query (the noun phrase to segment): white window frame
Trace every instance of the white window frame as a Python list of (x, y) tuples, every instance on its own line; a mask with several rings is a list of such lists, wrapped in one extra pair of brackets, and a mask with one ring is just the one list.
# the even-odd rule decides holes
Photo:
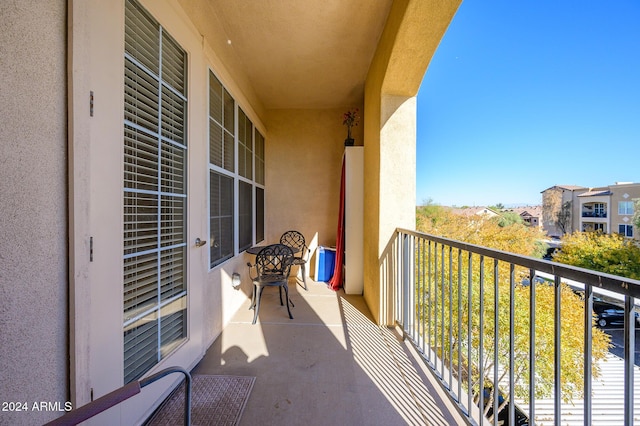
[[(223, 265), (230, 259), (236, 256), (251, 246), (262, 241), (256, 238), (257, 207), (256, 202), (256, 188), (260, 188), (266, 192), (264, 183), (258, 183), (256, 179), (256, 166), (255, 135), (258, 131), (255, 124), (246, 111), (239, 103), (236, 96), (231, 92), (213, 69), (209, 67), (208, 72), (213, 75), (228, 92), (234, 100), (234, 170), (231, 171), (211, 163), (209, 157), (207, 160), (209, 177), (213, 172), (227, 176), (233, 179), (233, 204), (233, 255), (222, 258), (212, 265), (211, 252), (209, 250), (209, 267), (210, 271)], [(240, 182), (251, 184), (251, 216), (250, 220), (251, 232), (251, 244), (240, 247)], [(247, 148), (251, 150), (251, 178), (246, 178), (240, 173), (239, 166), (240, 147), (239, 134), (240, 109), (251, 124), (251, 133), (248, 137)], [(212, 194), (208, 178), (207, 189), (207, 198), (210, 206)], [(263, 216), (263, 230), (267, 227)], [(211, 236), (210, 220), (207, 226)], [(263, 136), (265, 147), (267, 141)], [(208, 126), (208, 133), (210, 133), (210, 126)], [(211, 143), (210, 136), (207, 140)], [(263, 213), (266, 206), (263, 205)], [(208, 113), (207, 118), (211, 119)], [(208, 90), (208, 100), (210, 91)]]
[(633, 215), (634, 213), (634, 202), (632, 201), (619, 201), (618, 204), (618, 214), (621, 215)]
[(629, 224), (619, 224), (618, 227), (618, 233), (627, 238), (633, 238), (633, 225)]

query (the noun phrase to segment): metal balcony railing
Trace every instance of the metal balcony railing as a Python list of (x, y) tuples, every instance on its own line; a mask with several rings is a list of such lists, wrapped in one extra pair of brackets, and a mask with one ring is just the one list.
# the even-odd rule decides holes
[(585, 218), (606, 218), (608, 213), (604, 212), (583, 211), (582, 212), (582, 217)]
[[(388, 321), (402, 327), (405, 337), (414, 344), (462, 414), (472, 424), (566, 424), (569, 417), (580, 424), (593, 425), (594, 417), (614, 415), (593, 411), (592, 397), (594, 373), (599, 368), (598, 347), (594, 340), (603, 330), (595, 327), (594, 303), (603, 291), (615, 295), (623, 306), (624, 340), (622, 357), (624, 361), (623, 400), (619, 403), (618, 424), (632, 425), (634, 420), (634, 368), (635, 322), (634, 298), (640, 297), (640, 282), (620, 277), (432, 236), (410, 230), (398, 229), (381, 259), (381, 271), (386, 298), (382, 307)], [(552, 417), (539, 418), (535, 405), (545, 393), (553, 403)], [(573, 397), (582, 401), (570, 410), (562, 409), (570, 387), (580, 388)], [(567, 311), (570, 300), (579, 305), (579, 313)], [(581, 383), (566, 387), (565, 378), (571, 377)], [(600, 347), (600, 356), (609, 349)], [(549, 366), (542, 363), (550, 357)]]
[(141, 389), (173, 373), (180, 373), (184, 375), (185, 396), (183, 424), (187, 426), (191, 425), (191, 376), (189, 372), (179, 367), (169, 367), (141, 380), (132, 382), (125, 385), (85, 405), (73, 410), (58, 418), (45, 424), (45, 426), (70, 426), (77, 425), (133, 397), (141, 392)]

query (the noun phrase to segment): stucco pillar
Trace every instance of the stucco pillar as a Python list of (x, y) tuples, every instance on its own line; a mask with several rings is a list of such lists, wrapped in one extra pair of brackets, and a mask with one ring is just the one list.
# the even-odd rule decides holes
[(381, 106), (380, 171), (380, 223), (381, 237), (379, 243), (379, 251), (385, 248), (396, 227), (415, 228), (416, 185), (415, 181), (416, 171), (416, 97), (383, 95)]
[[(386, 248), (390, 246), (395, 237), (395, 231), (398, 227), (411, 229), (415, 229), (416, 185), (416, 117), (417, 97), (384, 95), (382, 99), (381, 118), (382, 123), (381, 136), (381, 158), (380, 213), (380, 238), (378, 242), (379, 258), (384, 258)], [(385, 293), (380, 296), (380, 323), (393, 326), (393, 320), (390, 309), (384, 309), (390, 305), (390, 296), (387, 285), (378, 286)], [(379, 273), (382, 280), (386, 271), (380, 267)]]
[[(389, 324), (393, 320), (387, 317), (388, 295), (385, 293), (387, 278), (393, 271), (388, 271), (389, 264), (385, 262), (392, 249), (391, 244), (397, 227), (415, 229), (416, 127), (416, 97), (382, 95), (380, 106), (380, 141), (367, 140), (374, 146), (367, 145), (365, 149), (370, 150), (365, 162), (365, 211), (365, 224), (377, 223), (377, 232), (365, 232), (365, 288), (364, 297), (373, 314), (381, 324)], [(378, 179), (374, 182), (366, 182), (368, 178), (376, 176), (375, 169), (378, 169)], [(371, 225), (370, 230), (375, 231), (376, 227)]]
[(462, 0), (441, 1), (437, 0), (400, 0), (393, 3), (365, 82), (365, 140), (364, 225), (364, 297), (374, 317), (382, 324), (389, 324), (392, 320), (383, 309), (387, 306), (386, 285), (393, 276), (393, 262), (388, 261), (392, 255), (390, 242), (396, 227), (415, 228), (415, 214), (416, 96), (430, 60)]

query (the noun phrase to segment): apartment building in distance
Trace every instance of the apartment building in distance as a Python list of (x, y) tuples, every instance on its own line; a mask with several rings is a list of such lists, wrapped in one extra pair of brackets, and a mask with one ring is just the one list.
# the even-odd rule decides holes
[(593, 188), (569, 185), (557, 185), (542, 191), (543, 209), (542, 215), (543, 229), (550, 237), (560, 237), (565, 234), (577, 231), (600, 231), (604, 233), (617, 233), (636, 240), (640, 240), (640, 234), (633, 224), (634, 206), (634, 200), (640, 198), (640, 183), (622, 182), (617, 182), (613, 185)]

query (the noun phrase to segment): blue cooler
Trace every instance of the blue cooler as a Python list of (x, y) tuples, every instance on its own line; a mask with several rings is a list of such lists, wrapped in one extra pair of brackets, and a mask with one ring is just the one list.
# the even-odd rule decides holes
[(315, 280), (321, 282), (328, 282), (332, 278), (334, 270), (335, 261), (336, 249), (322, 246), (319, 246), (316, 255), (316, 259)]

